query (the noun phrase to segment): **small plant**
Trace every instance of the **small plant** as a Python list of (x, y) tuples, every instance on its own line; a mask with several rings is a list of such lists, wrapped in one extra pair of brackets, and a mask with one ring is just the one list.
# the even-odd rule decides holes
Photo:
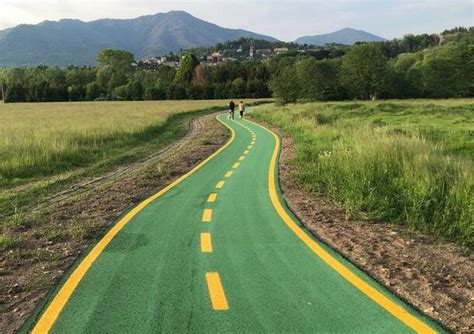
[(28, 224), (27, 220), (26, 220), (22, 211), (15, 205), (13, 205), (13, 213), (8, 223), (8, 225), (12, 226), (17, 227), (27, 226)]
[(95, 235), (100, 225), (98, 222), (94, 221), (89, 221), (82, 223), (78, 223), (74, 226), (73, 226), (69, 232), (69, 235), (74, 239), (81, 239), (85, 240), (90, 238)]
[(17, 240), (9, 236), (5, 233), (1, 233), (3, 234), (0, 234), (0, 249), (3, 250), (14, 247), (17, 243)]

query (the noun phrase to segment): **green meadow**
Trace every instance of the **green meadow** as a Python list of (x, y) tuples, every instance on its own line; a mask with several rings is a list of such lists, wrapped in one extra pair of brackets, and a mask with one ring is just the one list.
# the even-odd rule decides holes
[(326, 193), (334, 200), (343, 204), (349, 215), (360, 218), (403, 224), (456, 242), (467, 247), (474, 246), (474, 183), (473, 170), (474, 148), (474, 100), (470, 99), (452, 100), (418, 100), (370, 102), (304, 103), (282, 106), (260, 106), (253, 116), (283, 129), (293, 138), (296, 149), (296, 156), (292, 162), (296, 179), (309, 190)]

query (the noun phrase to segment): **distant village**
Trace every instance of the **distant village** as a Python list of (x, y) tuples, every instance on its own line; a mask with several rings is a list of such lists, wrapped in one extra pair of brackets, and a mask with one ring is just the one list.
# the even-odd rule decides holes
[[(289, 51), (289, 47), (260, 48), (257, 48), (253, 45), (249, 46), (251, 47), (245, 48), (241, 46), (236, 49), (225, 49), (218, 51), (214, 50), (210, 50), (205, 54), (198, 55), (200, 59), (201, 65), (214, 66), (226, 61), (247, 60), (253, 60), (257, 59), (264, 60), (269, 59), (275, 56), (285, 53)], [(183, 56), (175, 55), (171, 53), (171, 54), (165, 56), (147, 57), (138, 61), (138, 64), (145, 67), (151, 67), (159, 65), (178, 68), (182, 57)]]

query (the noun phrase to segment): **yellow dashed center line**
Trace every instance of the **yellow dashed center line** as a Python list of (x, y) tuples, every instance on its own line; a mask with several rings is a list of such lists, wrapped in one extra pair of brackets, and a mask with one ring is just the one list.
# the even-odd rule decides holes
[(210, 253), (213, 251), (211, 238), (211, 234), (209, 233), (201, 233), (201, 251), (205, 253)]
[(202, 221), (205, 222), (211, 222), (212, 218), (212, 209), (204, 209), (203, 215), (202, 217)]
[(254, 146), (252, 145), (250, 145), (246, 148), (250, 149)]
[(249, 150), (246, 150), (242, 153), (245, 155), (249, 153)]
[(216, 198), (217, 198), (217, 194), (215, 193), (211, 193), (208, 198), (207, 202), (215, 202)]
[(245, 159), (245, 156), (240, 156), (239, 159), (239, 161), (241, 161)]
[(219, 274), (216, 272), (207, 272), (206, 277), (207, 283), (212, 306), (214, 310), (221, 311), (225, 311), (229, 309), (229, 308)]
[(232, 176), (233, 172), (232, 171), (228, 171), (225, 175), (226, 178), (227, 176), (227, 178)]
[(239, 167), (240, 163), (235, 163), (232, 167), (234, 168), (232, 169), (237, 169)]
[(216, 184), (215, 188), (218, 189), (222, 189), (224, 187), (225, 181), (220, 181)]

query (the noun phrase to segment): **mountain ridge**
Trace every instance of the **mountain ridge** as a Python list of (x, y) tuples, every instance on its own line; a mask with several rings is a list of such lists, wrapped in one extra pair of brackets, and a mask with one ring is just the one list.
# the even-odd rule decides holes
[(387, 40), (384, 38), (365, 31), (351, 28), (344, 28), (330, 33), (316, 35), (304, 36), (300, 37), (295, 40), (295, 43), (302, 44), (307, 44), (323, 46), (326, 44), (333, 43), (339, 44), (352, 45), (358, 42), (366, 41), (369, 42), (382, 41)]
[(64, 66), (73, 65), (94, 65), (97, 53), (103, 48), (120, 48), (131, 52), (138, 58), (153, 56), (195, 47), (215, 45), (217, 43), (247, 37), (272, 41), (278, 41), (275, 38), (245, 30), (224, 28), (197, 18), (184, 11), (171, 11), (169, 12), (146, 15), (131, 19), (112, 19), (108, 18), (85, 22), (77, 19), (62, 19), (58, 21), (44, 21), (35, 25), (23, 24), (0, 31), (0, 67), (13, 66), (26, 66), (43, 64)]

